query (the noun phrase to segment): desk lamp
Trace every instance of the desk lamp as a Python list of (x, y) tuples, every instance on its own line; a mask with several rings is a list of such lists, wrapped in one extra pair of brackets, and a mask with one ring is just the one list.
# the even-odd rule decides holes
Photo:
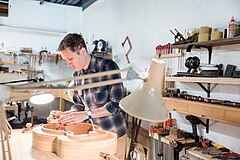
[(128, 96), (124, 98), (120, 101), (120, 108), (130, 115), (132, 116), (132, 126), (131, 139), (129, 147), (128, 155), (127, 159), (133, 159), (130, 157), (132, 157), (131, 153), (134, 149), (135, 147), (135, 143), (137, 140), (138, 134), (141, 124), (142, 120), (144, 120), (150, 122), (162, 122), (167, 120), (168, 118), (168, 112), (165, 108), (162, 97), (162, 86), (165, 75), (165, 62), (159, 59), (154, 58), (149, 68), (148, 73), (148, 77), (145, 78), (143, 82), (138, 89), (137, 89)]
[[(78, 76), (64, 79), (60, 80), (54, 80), (49, 82), (45, 82), (26, 84), (21, 85), (17, 86), (0, 86), (0, 88), (4, 88), (6, 93), (1, 92), (0, 97), (0, 103), (10, 99), (13, 100), (25, 99), (31, 97), (36, 90), (40, 93), (51, 93), (57, 96), (59, 92), (64, 92), (77, 90), (81, 90), (89, 88), (99, 87), (101, 86), (119, 83), (130, 80), (139, 78), (134, 69), (130, 67), (123, 69), (119, 70), (115, 70), (91, 74)], [(165, 73), (165, 64), (161, 59), (153, 58), (148, 71), (148, 76), (144, 80), (140, 87), (132, 93), (124, 98), (120, 102), (120, 106), (124, 111), (130, 115), (139, 119), (144, 120), (151, 122), (161, 122), (167, 120), (168, 116), (168, 111), (166, 110), (162, 100), (162, 85)], [(49, 84), (54, 84), (54, 83), (70, 81), (80, 79), (92, 78), (97, 77), (121, 73), (128, 71), (127, 78), (116, 79), (99, 82), (89, 84), (85, 84), (80, 86), (66, 87), (57, 87), (49, 86)], [(1, 132), (5, 133), (5, 135), (9, 135), (8, 130), (2, 128)], [(1, 114), (4, 115), (3, 110)], [(10, 154), (10, 147), (9, 152)]]
[(120, 101), (120, 108), (130, 115), (139, 119), (144, 120), (150, 122), (159, 122), (166, 121), (168, 117), (168, 112), (165, 108), (162, 97), (162, 86), (165, 75), (165, 64), (162, 60), (156, 59), (154, 58), (149, 68), (148, 73), (148, 77), (145, 78), (143, 83), (138, 89), (133, 92), (128, 96), (124, 98)]

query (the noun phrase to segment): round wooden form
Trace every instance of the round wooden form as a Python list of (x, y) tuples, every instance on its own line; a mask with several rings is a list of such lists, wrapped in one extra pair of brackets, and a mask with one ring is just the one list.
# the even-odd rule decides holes
[(117, 137), (116, 133), (105, 131), (100, 128), (100, 127), (95, 125), (95, 131), (92, 130), (92, 125), (87, 123), (79, 123), (67, 126), (60, 124), (47, 124), (33, 128), (32, 147), (44, 151), (56, 153), (60, 157), (66, 160), (82, 159), (87, 160), (99, 160), (100, 158), (99, 156), (100, 152), (106, 153), (112, 155), (116, 153), (117, 147)]

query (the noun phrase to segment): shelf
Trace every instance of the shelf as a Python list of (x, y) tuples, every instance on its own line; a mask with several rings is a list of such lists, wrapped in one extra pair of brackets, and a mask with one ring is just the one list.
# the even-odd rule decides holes
[(181, 57), (185, 54), (181, 53), (173, 53), (171, 54), (161, 54), (160, 58), (170, 58)]
[[(160, 137), (161, 141), (161, 142), (165, 143), (169, 145), (170, 145), (171, 142), (175, 140), (169, 138), (166, 136), (162, 136)], [(196, 140), (192, 139), (188, 138), (190, 139), (179, 140), (177, 140), (183, 144), (195, 142), (195, 141)], [(153, 134), (149, 132), (149, 137), (153, 138), (157, 140), (159, 140), (159, 134), (157, 133), (153, 133)]]
[(195, 45), (212, 46), (213, 47), (218, 46), (231, 45), (236, 44), (240, 44), (240, 36), (236, 36), (238, 37), (228, 38), (218, 40), (214, 40), (202, 42), (188, 43), (186, 44), (172, 45), (172, 48), (176, 48), (185, 49), (190, 45), (192, 44)]
[(8, 65), (21, 66), (28, 66), (30, 64), (23, 64), (11, 63), (7, 63), (5, 62), (0, 65)]
[(102, 57), (110, 59), (112, 59), (112, 53), (108, 53), (104, 54), (106, 53), (104, 53), (96, 52), (92, 54), (98, 57)]
[(19, 80), (28, 79), (28, 75), (26, 74), (19, 74), (7, 73), (3, 73), (1, 74), (0, 75), (0, 82), (2, 83), (3, 82), (7, 82), (15, 80)]
[[(4, 52), (0, 51), (0, 54), (7, 56), (13, 56), (11, 55), (22, 56), (26, 56), (37, 57), (40, 55), (38, 54), (29, 53), (25, 52), (22, 52), (18, 54), (14, 53)], [(46, 55), (49, 57), (58, 55), (57, 54), (51, 53), (51, 54)]]
[(173, 98), (165, 97), (163, 98), (167, 109), (170, 110), (186, 114), (189, 114), (208, 119), (210, 119), (223, 122), (232, 124), (236, 125), (240, 125), (240, 108), (233, 107), (215, 104), (206, 103), (204, 102), (200, 102), (182, 99), (178, 98)]
[(200, 83), (204, 83), (221, 84), (238, 85), (240, 84), (240, 78), (217, 78), (213, 77), (215, 78), (203, 77), (165, 77), (166, 82), (167, 81), (171, 81), (188, 82)]
[(29, 53), (20, 53), (18, 54), (14, 53), (4, 52), (0, 51), (0, 55), (1, 54), (8, 56), (16, 55), (17, 57), (17, 55), (22, 56), (37, 56), (35, 54)]

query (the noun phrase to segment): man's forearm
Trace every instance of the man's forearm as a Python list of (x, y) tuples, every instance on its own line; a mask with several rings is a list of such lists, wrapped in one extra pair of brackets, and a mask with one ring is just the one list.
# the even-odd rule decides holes
[(96, 118), (108, 116), (113, 115), (111, 113), (107, 111), (105, 107), (103, 106), (104, 107), (96, 108), (95, 108), (91, 110), (92, 112), (92, 118)]

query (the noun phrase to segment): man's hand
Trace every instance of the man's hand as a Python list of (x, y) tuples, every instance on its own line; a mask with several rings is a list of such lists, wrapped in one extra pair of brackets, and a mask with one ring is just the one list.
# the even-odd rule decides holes
[(50, 122), (52, 118), (53, 119), (59, 119), (60, 116), (70, 114), (68, 113), (76, 112), (76, 110), (71, 110), (63, 112), (61, 111), (52, 110), (50, 113), (51, 114), (47, 117), (47, 121)]
[(87, 119), (88, 119), (87, 113), (84, 111), (80, 111), (82, 112), (72, 112), (67, 114), (61, 115), (60, 116), (58, 122), (64, 124), (68, 125), (76, 123), (82, 122)]

